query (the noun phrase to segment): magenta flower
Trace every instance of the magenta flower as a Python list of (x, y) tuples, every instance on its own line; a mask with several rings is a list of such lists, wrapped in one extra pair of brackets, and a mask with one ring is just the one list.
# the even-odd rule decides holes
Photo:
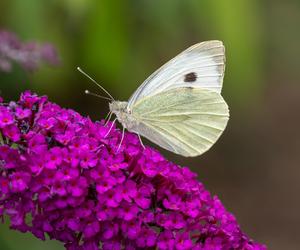
[(97, 218), (91, 218), (91, 221), (84, 225), (83, 228), (83, 236), (87, 239), (92, 237), (98, 234), (100, 230), (100, 223), (95, 219)]
[(51, 65), (55, 65), (59, 64), (59, 60), (55, 48), (50, 44), (40, 44), (36, 42), (21, 42), (15, 34), (11, 32), (0, 30), (0, 70), (5, 72), (9, 72), (12, 70), (12, 66), (13, 62), (18, 64), (25, 69), (29, 71), (33, 71), (37, 69), (42, 63), (46, 63)]
[(6, 126), (14, 123), (14, 118), (10, 111), (5, 108), (1, 106), (0, 107), (0, 128), (4, 128)]
[(9, 139), (14, 142), (16, 142), (20, 140), (20, 136), (21, 136), (19, 128), (16, 125), (12, 124), (7, 126), (6, 126), (3, 128), (2, 129), (3, 135)]
[(44, 241), (46, 236), (61, 241), (68, 250), (129, 249), (187, 249), (200, 250), (225, 249), (266, 250), (265, 246), (254, 242), (242, 232), (234, 216), (227, 211), (216, 196), (212, 196), (197, 179), (196, 175), (187, 168), (183, 168), (168, 161), (152, 148), (143, 149), (137, 136), (126, 132), (121, 150), (117, 151), (121, 137), (121, 132), (115, 128), (105, 137), (110, 125), (104, 126), (104, 121), (95, 123), (70, 109), (64, 109), (48, 101), (46, 97), (41, 97), (25, 91), (18, 102), (5, 105), (0, 97), (0, 220), (4, 220), (5, 216), (9, 216), (11, 228), (24, 233), (29, 232)]
[(158, 248), (163, 250), (174, 249), (174, 245), (175, 241), (174, 236), (172, 231), (167, 230), (161, 233), (160, 234), (158, 238), (157, 243)]
[(126, 222), (128, 221), (122, 221), (121, 227), (121, 231), (125, 238), (132, 241), (136, 240), (141, 229), (141, 221), (137, 218), (133, 220)]
[(15, 114), (16, 118), (22, 120), (31, 116), (32, 113), (30, 109), (26, 109), (26, 108), (24, 109), (20, 107), (16, 107)]
[(23, 172), (19, 171), (19, 172), (12, 173), (10, 176), (10, 180), (11, 190), (13, 192), (21, 192), (27, 189), (29, 184), (30, 178), (31, 177), (29, 173), (25, 172)]
[(151, 190), (149, 186), (147, 185), (142, 185), (138, 190), (137, 194), (135, 198), (135, 200), (136, 204), (140, 206), (140, 207), (144, 209), (148, 209), (150, 207), (151, 203)]
[(139, 213), (139, 209), (137, 205), (125, 202), (121, 205), (121, 206), (119, 210), (120, 219), (122, 219), (126, 221), (128, 221), (132, 220), (137, 217), (138, 213)]
[(182, 233), (178, 232), (175, 237), (175, 245), (177, 250), (181, 250), (192, 249), (193, 245), (194, 245), (188, 232), (186, 232)]
[(146, 227), (142, 227), (142, 228), (139, 233), (138, 237), (136, 241), (137, 246), (141, 248), (147, 248), (155, 246), (156, 244), (157, 233), (153, 229)]
[(119, 185), (119, 190), (122, 196), (122, 198), (128, 202), (129, 202), (137, 196), (137, 189), (136, 184), (135, 182), (131, 180), (127, 180), (123, 185)]
[(45, 168), (50, 169), (55, 169), (59, 166), (60, 166), (63, 160), (63, 156), (62, 151), (64, 150), (59, 147), (54, 147), (49, 150), (49, 151), (45, 156), (45, 160), (44, 164)]

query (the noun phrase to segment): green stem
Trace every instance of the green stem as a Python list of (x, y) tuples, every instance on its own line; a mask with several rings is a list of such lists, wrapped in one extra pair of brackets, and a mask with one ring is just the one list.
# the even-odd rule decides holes
[(3, 137), (1, 131), (0, 134), (0, 144), (3, 145), (4, 145), (4, 142)]

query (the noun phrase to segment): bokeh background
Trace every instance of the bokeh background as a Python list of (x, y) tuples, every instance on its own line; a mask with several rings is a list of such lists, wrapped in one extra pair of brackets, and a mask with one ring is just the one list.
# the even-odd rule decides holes
[[(16, 64), (11, 73), (0, 73), (0, 85), (1, 95), (7, 100), (16, 99), (20, 93), (26, 89), (30, 89), (40, 94), (46, 94), (53, 101), (65, 107), (72, 108), (95, 119), (103, 119), (109, 110), (107, 101), (84, 95), (84, 89), (100, 92), (90, 81), (75, 70), (79, 65), (104, 86), (116, 99), (127, 100), (132, 93), (147, 76), (164, 63), (189, 46), (200, 41), (215, 39), (224, 41), (227, 54), (227, 62), (223, 94), (230, 107), (231, 117), (228, 127), (220, 139), (210, 151), (199, 157), (188, 159), (161, 150), (167, 158), (179, 164), (190, 167), (199, 174), (199, 178), (213, 194), (218, 195), (225, 205), (237, 218), (243, 230), (254, 240), (267, 244), (270, 249), (300, 249), (299, 225), (300, 221), (300, 131), (300, 76), (299, 71), (300, 59), (300, 0), (200, 0), (164, 0), (160, 1), (140, 0), (119, 1), (99, 0), (8, 0), (0, 1), (0, 29), (5, 29), (15, 32), (24, 41), (34, 40), (42, 42), (50, 42), (57, 48), (62, 63), (57, 67), (43, 67), (35, 73), (27, 73)], [(40, 242), (29, 235), (13, 232), (5, 224), (0, 226), (0, 249), (9, 250), (28, 249), (32, 250), (43, 249), (59, 250), (64, 248), (56, 242)]]

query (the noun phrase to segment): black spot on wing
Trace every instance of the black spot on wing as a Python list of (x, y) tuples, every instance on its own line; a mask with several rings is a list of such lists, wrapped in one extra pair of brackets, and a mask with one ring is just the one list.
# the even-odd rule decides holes
[(187, 74), (184, 76), (184, 82), (195, 82), (197, 79), (197, 74), (195, 72), (191, 72)]

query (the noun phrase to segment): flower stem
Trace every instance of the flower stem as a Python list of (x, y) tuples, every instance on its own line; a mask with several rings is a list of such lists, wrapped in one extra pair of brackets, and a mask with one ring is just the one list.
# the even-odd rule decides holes
[(4, 142), (3, 137), (1, 131), (0, 134), (0, 144), (3, 145), (4, 145)]

